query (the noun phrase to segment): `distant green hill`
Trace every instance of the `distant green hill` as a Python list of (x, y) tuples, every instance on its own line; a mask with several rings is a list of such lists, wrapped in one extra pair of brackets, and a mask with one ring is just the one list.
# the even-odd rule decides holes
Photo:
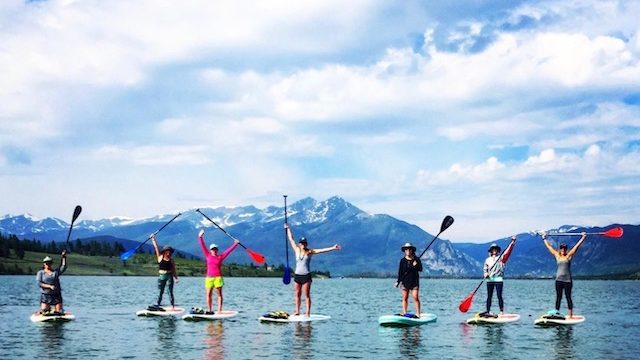
[[(91, 256), (72, 253), (67, 255), (67, 270), (64, 275), (102, 275), (147, 276), (157, 275), (158, 267), (154, 256), (146, 254), (136, 254), (124, 263), (118, 256)], [(0, 257), (0, 275), (35, 275), (42, 266), (42, 259), (48, 255), (54, 258), (54, 268), (59, 266), (60, 256), (39, 252), (25, 251), (23, 257), (19, 258), (12, 250), (8, 257)], [(258, 267), (251, 265), (228, 264), (223, 266), (223, 274), (227, 277), (283, 277), (283, 268), (272, 269), (265, 266)], [(192, 260), (176, 258), (176, 266), (179, 276), (204, 276), (205, 270), (205, 263), (201, 260)]]

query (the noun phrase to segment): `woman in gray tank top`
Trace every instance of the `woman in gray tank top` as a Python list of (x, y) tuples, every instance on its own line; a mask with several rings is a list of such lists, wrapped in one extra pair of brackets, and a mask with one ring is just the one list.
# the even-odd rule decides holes
[(548, 250), (555, 258), (557, 263), (556, 280), (555, 284), (556, 290), (556, 296), (555, 309), (557, 314), (559, 314), (560, 306), (562, 297), (562, 293), (564, 290), (567, 302), (569, 319), (573, 317), (573, 304), (571, 296), (572, 287), (571, 266), (571, 261), (576, 252), (586, 238), (586, 233), (582, 232), (580, 240), (575, 244), (571, 250), (567, 251), (567, 244), (561, 244), (558, 251), (555, 250), (548, 241), (546, 237), (546, 233), (542, 234), (543, 241)]
[(296, 265), (294, 275), (294, 287), (295, 309), (294, 315), (300, 315), (301, 296), (304, 292), (306, 304), (306, 316), (310, 316), (311, 312), (311, 304), (310, 289), (312, 280), (311, 279), (310, 263), (312, 255), (319, 254), (342, 249), (338, 244), (336, 244), (330, 247), (318, 249), (309, 249), (307, 240), (303, 236), (300, 240), (297, 245), (294, 239), (289, 224), (284, 224), (289, 242), (295, 253)]

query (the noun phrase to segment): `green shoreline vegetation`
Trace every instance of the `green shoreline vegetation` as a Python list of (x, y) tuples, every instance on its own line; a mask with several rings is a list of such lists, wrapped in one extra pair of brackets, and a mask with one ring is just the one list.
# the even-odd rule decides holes
[[(154, 254), (136, 253), (126, 261), (122, 261), (119, 256), (125, 249), (122, 245), (116, 242), (112, 244), (93, 241), (83, 242), (79, 238), (69, 244), (67, 259), (68, 267), (64, 275), (107, 276), (157, 276), (158, 267)], [(7, 236), (0, 234), (0, 275), (35, 275), (42, 267), (42, 259), (46, 256), (51, 256), (54, 260), (54, 267), (58, 267), (60, 262), (60, 255), (63, 249), (63, 244), (52, 242), (44, 244), (37, 240), (20, 240), (14, 235)], [(273, 266), (266, 263), (262, 265), (229, 263), (222, 266), (222, 270), (225, 277), (282, 277), (284, 272), (284, 265)], [(193, 257), (188, 258), (179, 251), (174, 255), (178, 276), (189, 276), (200, 277), (205, 275), (205, 266), (204, 260)], [(330, 272), (314, 271), (313, 277), (330, 277)]]

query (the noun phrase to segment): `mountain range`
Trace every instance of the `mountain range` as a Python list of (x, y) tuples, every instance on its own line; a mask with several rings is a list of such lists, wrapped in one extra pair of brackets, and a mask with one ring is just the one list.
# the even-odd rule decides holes
[[(399, 260), (402, 256), (401, 247), (405, 242), (413, 242), (420, 252), (435, 237), (417, 226), (384, 214), (368, 214), (340, 197), (335, 196), (324, 201), (306, 198), (288, 205), (288, 221), (296, 238), (307, 237), (311, 248), (322, 248), (338, 243), (343, 250), (313, 257), (312, 269), (328, 271), (333, 275), (395, 276)], [(286, 264), (286, 246), (284, 234), (284, 208), (275, 206), (259, 209), (254, 206), (202, 208), (199, 209), (250, 249), (265, 255), (268, 265)], [(599, 232), (616, 225), (624, 228), (624, 237), (616, 239), (590, 235), (574, 259), (572, 268), (574, 275), (595, 276), (637, 273), (640, 269), (640, 226), (612, 224), (604, 228), (586, 228), (569, 225), (547, 231), (568, 232)], [(423, 256), (424, 276), (481, 277), (482, 267), (489, 245), (495, 241), (504, 249), (510, 238), (496, 239), (483, 244), (471, 243), (455, 243), (438, 238)], [(121, 241), (127, 248), (147, 239), (149, 235), (160, 228), (177, 214), (166, 214), (143, 219), (116, 217), (98, 220), (81, 219), (74, 224), (72, 239), (107, 241)], [(198, 230), (204, 229), (207, 243), (215, 242), (223, 250), (232, 244), (231, 239), (192, 208), (185, 211), (158, 235), (159, 245), (170, 245), (184, 253), (202, 256), (197, 239)], [(507, 276), (532, 277), (549, 277), (555, 273), (555, 261), (534, 232), (524, 232), (517, 235), (517, 242), (507, 267)], [(54, 218), (37, 219), (31, 215), (6, 215), (0, 218), (0, 233), (13, 234), (24, 239), (37, 239), (41, 241), (65, 241), (70, 223)], [(226, 261), (247, 264), (251, 260), (239, 247)], [(566, 241), (571, 247), (580, 236), (563, 236), (553, 240)], [(293, 251), (288, 249), (288, 266), (294, 266)]]

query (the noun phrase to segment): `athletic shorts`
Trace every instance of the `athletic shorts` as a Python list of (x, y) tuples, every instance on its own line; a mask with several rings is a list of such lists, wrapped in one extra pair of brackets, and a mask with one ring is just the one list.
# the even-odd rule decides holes
[(310, 273), (308, 274), (302, 275), (294, 274), (294, 281), (299, 284), (302, 285), (307, 284), (305, 283), (310, 283), (312, 282), (312, 278)]
[(61, 293), (47, 294), (42, 293), (40, 302), (49, 305), (54, 305), (61, 304), (62, 302), (62, 298)]
[(219, 288), (223, 287), (224, 283), (223, 278), (222, 276), (218, 276), (216, 277), (206, 277), (205, 280), (205, 288), (208, 289), (215, 288)]

